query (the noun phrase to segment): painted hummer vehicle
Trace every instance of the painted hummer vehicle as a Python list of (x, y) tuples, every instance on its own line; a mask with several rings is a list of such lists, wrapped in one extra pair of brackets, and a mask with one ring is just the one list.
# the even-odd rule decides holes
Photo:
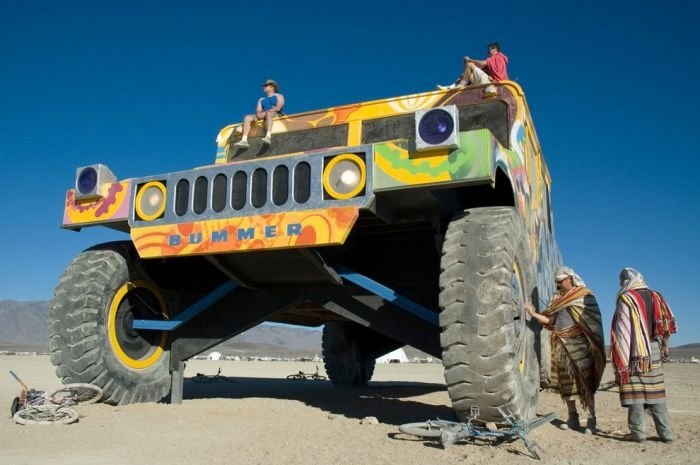
[(554, 234), (550, 195), (551, 182), (522, 88), (508, 80), (489, 87), (473, 86), (359, 103), (275, 118), (271, 144), (262, 144), (262, 127), (254, 126), (246, 150), (233, 146), (241, 137), (241, 124), (227, 126), (218, 133), (215, 163), (185, 171), (120, 180), (102, 163), (78, 168), (74, 188), (67, 191), (62, 226), (70, 230), (99, 225), (128, 233), (128, 239), (94, 246), (75, 257), (60, 280), (49, 310), (50, 345), (57, 375), (65, 382), (91, 382), (102, 387), (109, 402), (116, 404), (162, 400), (169, 392), (173, 403), (182, 400), (182, 362), (264, 321), (323, 327), (323, 357), (327, 375), (335, 385), (366, 385), (373, 375), (376, 357), (408, 344), (442, 360), (447, 388), (457, 415), (464, 419), (476, 405), (485, 419), (498, 419), (501, 406), (524, 418), (534, 415), (540, 382), (549, 368), (547, 343), (535, 321), (527, 319), (523, 304), (530, 299), (539, 308), (553, 292), (553, 271), (561, 261)]

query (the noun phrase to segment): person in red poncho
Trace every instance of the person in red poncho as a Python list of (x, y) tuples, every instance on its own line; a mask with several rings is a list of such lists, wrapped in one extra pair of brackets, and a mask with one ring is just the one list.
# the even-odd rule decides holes
[(645, 409), (651, 414), (659, 437), (665, 443), (672, 443), (674, 438), (667, 406), (662, 361), (669, 358), (668, 342), (670, 335), (676, 333), (676, 323), (673, 313), (661, 294), (649, 288), (640, 272), (632, 268), (624, 268), (620, 275), (620, 290), (611, 329), (611, 356), (622, 407), (628, 407), (628, 425), (631, 431), (624, 439), (636, 442), (646, 441)]

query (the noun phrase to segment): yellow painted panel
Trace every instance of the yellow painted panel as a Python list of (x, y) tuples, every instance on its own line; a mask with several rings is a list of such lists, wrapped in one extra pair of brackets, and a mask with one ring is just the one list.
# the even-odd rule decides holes
[(146, 258), (231, 252), (248, 250), (316, 246), (318, 245), (343, 244), (359, 215), (358, 207), (340, 207), (325, 209), (202, 221), (168, 225), (138, 227), (131, 230), (131, 237), (141, 257)]

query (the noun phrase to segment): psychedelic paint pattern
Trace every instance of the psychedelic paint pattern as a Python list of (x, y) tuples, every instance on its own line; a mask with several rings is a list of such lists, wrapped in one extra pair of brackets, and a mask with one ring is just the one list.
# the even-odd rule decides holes
[(110, 185), (107, 189), (107, 195), (103, 198), (98, 199), (85, 202), (78, 202), (75, 198), (75, 191), (72, 189), (67, 191), (66, 196), (62, 226), (65, 228), (74, 228), (93, 223), (101, 223), (121, 221), (126, 222), (129, 214), (130, 198), (130, 182), (118, 182)]
[(460, 148), (450, 151), (446, 150), (438, 150), (425, 153), (412, 153), (408, 151), (409, 141), (375, 144), (374, 149), (375, 162), (374, 167), (374, 190), (379, 191), (383, 189), (414, 186), (469, 179), (474, 180), (491, 178), (491, 154), (494, 148), (494, 139), (486, 129), (460, 133)]
[(359, 209), (355, 207), (335, 208), (225, 219), (209, 220), (168, 225), (133, 228), (131, 232), (132, 239), (141, 257), (146, 258), (244, 251), (249, 250), (330, 245), (343, 243), (359, 215)]

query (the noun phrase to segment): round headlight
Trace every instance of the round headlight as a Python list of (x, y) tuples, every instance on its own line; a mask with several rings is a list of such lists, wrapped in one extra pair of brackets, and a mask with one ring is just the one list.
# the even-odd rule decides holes
[(420, 137), (427, 143), (433, 145), (437, 145), (446, 141), (453, 132), (455, 125), (453, 118), (447, 111), (440, 109), (435, 109), (425, 113), (419, 123), (418, 128)]
[(324, 172), (324, 186), (327, 193), (334, 198), (339, 199), (349, 199), (359, 194), (365, 186), (366, 174), (366, 169), (364, 161), (358, 156), (354, 154), (344, 154), (333, 157), (327, 165)]
[(160, 182), (155, 181), (146, 183), (140, 188), (136, 197), (135, 204), (136, 211), (141, 220), (150, 221), (161, 217), (165, 209), (166, 190), (164, 185)]
[(97, 171), (92, 167), (87, 167), (80, 172), (77, 178), (76, 183), (76, 187), (79, 193), (83, 195), (87, 195), (94, 192), (97, 184), (97, 180), (98, 176)]

